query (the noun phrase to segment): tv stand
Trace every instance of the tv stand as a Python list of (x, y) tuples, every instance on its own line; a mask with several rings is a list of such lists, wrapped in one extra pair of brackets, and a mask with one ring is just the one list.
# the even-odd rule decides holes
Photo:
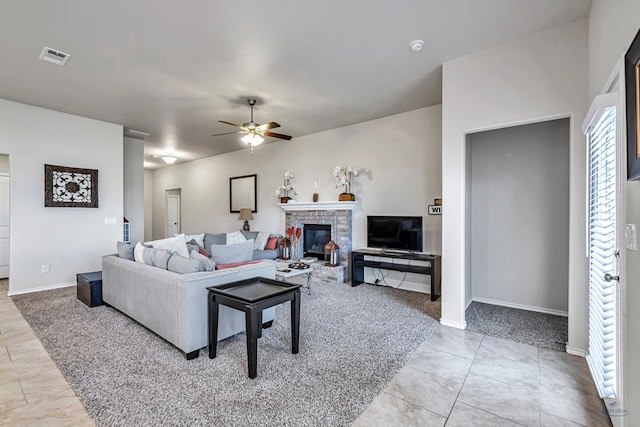
[[(390, 251), (382, 251), (367, 249), (360, 249), (362, 250), (352, 251), (351, 256), (352, 265), (351, 274), (351, 286), (356, 286), (364, 283), (364, 267), (376, 268), (396, 271), (430, 275), (431, 301), (435, 301), (439, 298), (441, 289), (441, 256), (437, 255), (413, 253), (394, 253)], [(428, 266), (417, 265), (397, 264), (392, 262), (393, 259), (416, 260), (429, 262)], [(389, 262), (385, 260), (381, 261), (366, 260), (364, 256), (375, 256), (381, 258), (388, 258)]]

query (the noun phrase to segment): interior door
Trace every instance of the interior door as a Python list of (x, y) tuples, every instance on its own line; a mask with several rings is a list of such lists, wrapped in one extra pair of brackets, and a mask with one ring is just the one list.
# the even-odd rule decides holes
[(9, 277), (9, 264), (10, 220), (10, 178), (6, 175), (0, 175), (0, 279), (7, 278)]
[(589, 345), (587, 361), (596, 386), (601, 397), (620, 402), (622, 398), (623, 387), (621, 383), (624, 377), (620, 373), (622, 366), (623, 345), (621, 287), (619, 272), (623, 270), (623, 261), (620, 257), (619, 244), (621, 240), (621, 181), (624, 170), (620, 163), (621, 139), (619, 130), (618, 93), (610, 93), (596, 97), (583, 126), (588, 141), (588, 246), (589, 268)]
[(180, 233), (180, 196), (174, 195), (167, 195), (167, 216), (166, 237), (172, 237), (176, 234)]

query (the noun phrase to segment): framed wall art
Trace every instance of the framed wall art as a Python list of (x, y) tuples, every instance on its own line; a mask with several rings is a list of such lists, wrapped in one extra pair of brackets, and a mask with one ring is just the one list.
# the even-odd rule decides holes
[(69, 207), (98, 208), (98, 170), (92, 169), (87, 169), (50, 165), (45, 164), (45, 207)]
[(635, 37), (629, 49), (625, 55), (624, 65), (625, 71), (626, 118), (627, 134), (627, 157), (628, 169), (627, 180), (636, 180), (640, 179), (640, 133), (639, 129), (640, 125), (640, 30)]

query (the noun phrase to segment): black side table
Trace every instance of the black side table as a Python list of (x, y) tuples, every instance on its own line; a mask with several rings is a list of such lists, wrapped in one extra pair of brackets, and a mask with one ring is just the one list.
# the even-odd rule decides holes
[(210, 358), (215, 358), (217, 349), (218, 319), (219, 303), (227, 306), (245, 312), (249, 378), (257, 378), (257, 339), (262, 336), (262, 310), (280, 304), (287, 301), (291, 301), (291, 317), (292, 353), (297, 354), (299, 350), (300, 302), (300, 289), (301, 285), (264, 278), (257, 277), (208, 288), (209, 292), (208, 296), (209, 318), (208, 324), (209, 340), (208, 350)]
[(90, 307), (103, 305), (102, 294), (102, 274), (100, 270), (96, 272), (83, 273), (77, 274), (77, 298)]

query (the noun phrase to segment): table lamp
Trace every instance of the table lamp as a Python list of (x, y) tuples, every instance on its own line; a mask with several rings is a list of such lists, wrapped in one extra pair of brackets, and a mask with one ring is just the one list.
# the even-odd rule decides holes
[(251, 209), (247, 208), (241, 208), (240, 211), (239, 218), (237, 219), (244, 220), (243, 230), (245, 231), (249, 231), (250, 230), (250, 226), (248, 220), (252, 220), (255, 218), (253, 218)]

